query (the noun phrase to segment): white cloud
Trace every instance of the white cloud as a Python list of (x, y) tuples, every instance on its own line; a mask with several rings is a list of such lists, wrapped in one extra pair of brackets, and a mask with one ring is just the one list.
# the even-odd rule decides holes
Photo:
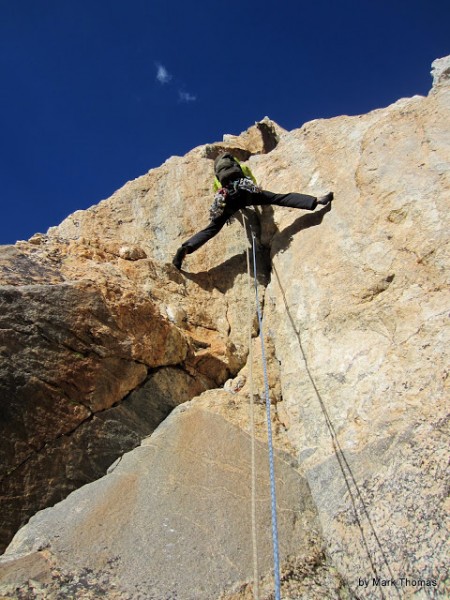
[(162, 64), (158, 63), (156, 63), (157, 72), (156, 77), (157, 80), (163, 85), (169, 83), (169, 82), (172, 78), (172, 76)]
[(187, 92), (179, 90), (178, 94), (179, 96), (179, 101), (188, 103), (189, 102), (193, 102), (197, 100), (197, 97)]
[(159, 62), (155, 61), (156, 73), (156, 79), (161, 85), (165, 85), (170, 84), (171, 88), (175, 88), (173, 91), (178, 88), (178, 101), (181, 103), (191, 103), (197, 101), (197, 96), (184, 90), (185, 85), (183, 81), (176, 78), (173, 80), (172, 74), (170, 73), (164, 65)]

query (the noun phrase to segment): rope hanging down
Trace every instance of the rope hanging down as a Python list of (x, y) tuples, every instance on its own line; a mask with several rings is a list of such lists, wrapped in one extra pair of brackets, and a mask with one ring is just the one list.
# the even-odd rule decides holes
[(279, 551), (278, 530), (276, 506), (276, 489), (275, 480), (274, 457), (272, 435), (271, 409), (267, 369), (267, 365), (264, 340), (262, 318), (259, 301), (257, 275), (256, 252), (255, 236), (252, 229), (251, 232), (253, 256), (253, 265), (254, 281), (256, 301), (261, 347), (264, 378), (266, 411), (268, 434), (269, 468), (270, 476), (271, 503), (272, 525), (273, 554), (274, 564), (275, 596), (275, 600), (281, 600), (280, 568), (279, 563)]
[(249, 366), (250, 401), (249, 412), (251, 435), (251, 519), (252, 539), (253, 561), (253, 596), (254, 600), (259, 600), (259, 577), (257, 539), (256, 508), (256, 462), (255, 439), (254, 398), (253, 375), (253, 355), (252, 332), (253, 312), (250, 249), (248, 243), (248, 232), (247, 219), (241, 211), (242, 226), (241, 233), (243, 246), (245, 247), (247, 268), (247, 283), (248, 287), (247, 302), (248, 334), (249, 356), (248, 362)]

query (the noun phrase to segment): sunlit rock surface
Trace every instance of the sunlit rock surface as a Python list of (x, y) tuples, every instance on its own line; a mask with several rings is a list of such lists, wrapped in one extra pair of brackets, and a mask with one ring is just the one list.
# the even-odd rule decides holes
[(187, 257), (182, 274), (169, 264), (179, 244), (208, 222), (214, 156), (228, 148), (248, 163), (262, 187), (278, 192), (298, 190), (318, 196), (332, 188), (336, 196), (332, 206), (309, 213), (280, 208), (247, 211), (256, 238), (274, 431), (279, 502), (283, 598), (446, 598), (449, 594), (448, 417), (448, 249), (450, 182), (450, 60), (444, 57), (433, 64), (433, 87), (427, 97), (413, 97), (364, 115), (313, 121), (288, 133), (266, 118), (239, 136), (225, 136), (223, 142), (194, 149), (184, 157), (174, 157), (89, 210), (77, 212), (47, 234), (1, 249), (0, 327), (1, 379), (2, 535), (5, 546), (19, 526), (40, 509), (55, 503), (74, 489), (103, 475), (114, 460), (135, 447), (103, 478), (74, 492), (63, 502), (36, 515), (17, 535), (0, 561), (0, 592), (12, 598), (17, 587), (34, 597), (57, 598), (58, 589), (75, 598), (211, 598), (244, 599), (253, 597), (248, 339), (253, 334), (255, 412), (258, 476), (258, 546), (261, 597), (269, 598), (272, 590), (269, 494), (267, 490), (265, 408), (257, 320), (247, 312), (246, 234), (237, 220), (196, 253)]

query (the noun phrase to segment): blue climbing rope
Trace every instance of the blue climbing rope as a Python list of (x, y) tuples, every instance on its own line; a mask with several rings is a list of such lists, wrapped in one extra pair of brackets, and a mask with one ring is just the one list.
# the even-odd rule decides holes
[(253, 269), (259, 330), (261, 345), (262, 359), (264, 375), (265, 395), (268, 435), (269, 464), (271, 497), (272, 531), (274, 567), (275, 593), (275, 600), (281, 600), (280, 568), (279, 563), (279, 551), (278, 530), (276, 504), (276, 492), (273, 445), (272, 436), (271, 408), (267, 370), (267, 365), (264, 341), (261, 311), (259, 301), (257, 275), (255, 234), (251, 231), (252, 238), (253, 260)]

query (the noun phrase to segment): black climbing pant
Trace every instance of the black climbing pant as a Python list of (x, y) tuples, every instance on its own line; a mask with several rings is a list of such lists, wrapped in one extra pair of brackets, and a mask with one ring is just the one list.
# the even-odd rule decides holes
[(268, 191), (263, 191), (256, 193), (241, 190), (234, 195), (228, 197), (224, 213), (219, 217), (211, 221), (209, 225), (181, 245), (186, 249), (187, 253), (191, 253), (195, 251), (216, 235), (222, 228), (230, 217), (239, 210), (249, 206), (260, 206), (271, 205), (302, 209), (311, 211), (315, 209), (317, 205), (317, 198), (309, 195), (297, 193), (278, 194)]

